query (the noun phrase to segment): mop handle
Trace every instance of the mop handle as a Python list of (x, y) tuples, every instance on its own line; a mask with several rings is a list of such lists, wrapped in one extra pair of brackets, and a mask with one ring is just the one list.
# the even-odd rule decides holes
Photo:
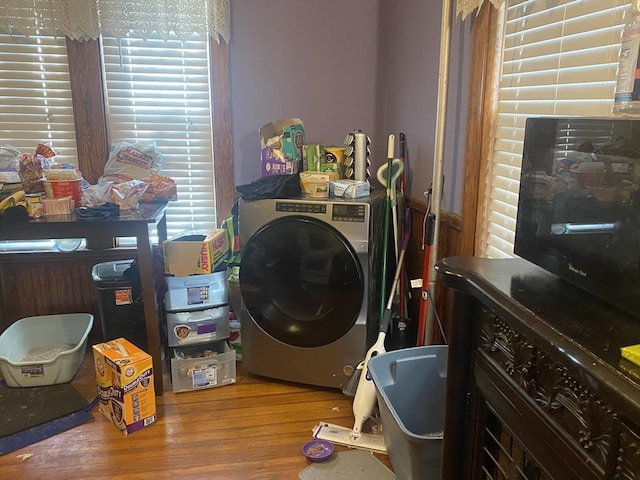
[[(391, 183), (391, 177), (387, 177), (385, 210), (383, 238), (382, 259), (382, 271), (381, 286), (380, 309), (381, 321), (384, 314), (385, 307), (384, 296), (386, 292), (387, 261), (388, 254), (389, 230), (391, 203), (391, 199), (389, 198), (389, 194)], [(393, 160), (395, 136), (391, 133), (388, 138), (387, 168), (390, 173)]]
[(402, 270), (402, 266), (407, 248), (409, 239), (409, 232), (407, 228), (404, 233), (402, 243), (401, 251), (399, 257), (398, 264), (395, 273), (392, 286), (387, 305), (386, 310), (390, 311), (392, 307), (395, 293), (399, 281), (399, 277)]

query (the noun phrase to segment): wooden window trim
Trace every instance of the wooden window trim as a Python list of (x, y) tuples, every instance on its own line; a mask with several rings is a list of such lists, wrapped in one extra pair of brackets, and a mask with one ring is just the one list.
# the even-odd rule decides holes
[[(79, 167), (87, 181), (94, 185), (102, 174), (109, 154), (109, 141), (108, 137), (99, 40), (79, 41), (67, 39), (67, 51), (74, 112)], [(233, 148), (231, 124), (230, 53), (229, 46), (225, 41), (218, 42), (210, 38), (212, 116), (216, 210), (218, 221), (229, 217), (234, 200), (234, 185)]]
[(497, 33), (497, 26), (499, 22), (499, 10), (485, 2), (474, 22), (471, 79), (471, 88), (469, 100), (469, 114), (467, 122), (467, 134), (464, 178), (465, 192), (462, 209), (462, 226), (460, 255), (472, 255), (476, 254), (484, 213), (482, 199), (486, 193), (486, 176), (488, 152), (491, 144), (493, 126), (492, 113), (494, 108), (495, 82), (497, 71), (495, 67), (501, 51)]

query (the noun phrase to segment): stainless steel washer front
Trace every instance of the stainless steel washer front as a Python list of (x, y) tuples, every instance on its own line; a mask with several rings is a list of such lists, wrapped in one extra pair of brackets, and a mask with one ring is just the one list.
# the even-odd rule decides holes
[(375, 338), (380, 312), (378, 307), (380, 296), (379, 276), (382, 247), (382, 224), (384, 197), (377, 193), (370, 197), (348, 201), (332, 199), (322, 201), (310, 198), (239, 201), (239, 232), (242, 251), (240, 270), (240, 287), (242, 295), (242, 306), (240, 314), (244, 366), (249, 373), (284, 380), (329, 387), (341, 388), (348, 379), (348, 375), (363, 358), (368, 348)]

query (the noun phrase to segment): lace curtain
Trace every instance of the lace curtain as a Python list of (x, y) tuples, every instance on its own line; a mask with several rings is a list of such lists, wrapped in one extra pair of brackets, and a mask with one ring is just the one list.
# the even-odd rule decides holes
[[(475, 10), (479, 11), (481, 7), (485, 0), (457, 0), (456, 5), (456, 14), (460, 16), (464, 20), (469, 14)], [(503, 0), (490, 0), (490, 3), (496, 8), (505, 1)]]
[(37, 33), (55, 35), (62, 34), (74, 40), (97, 39), (102, 33), (121, 38), (131, 31), (135, 32), (136, 36), (147, 38), (154, 32), (162, 38), (167, 38), (169, 33), (174, 32), (180, 39), (186, 39), (193, 34), (207, 35), (229, 42), (230, 32), (230, 0), (0, 0), (0, 32), (32, 35)]

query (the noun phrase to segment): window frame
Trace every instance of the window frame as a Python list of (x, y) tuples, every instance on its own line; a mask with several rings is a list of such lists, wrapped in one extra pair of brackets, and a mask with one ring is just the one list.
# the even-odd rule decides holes
[(501, 67), (501, 54), (503, 46), (503, 28), (506, 14), (504, 6), (496, 8), (485, 1), (474, 20), (473, 33), (473, 48), (471, 74), (470, 105), (467, 127), (466, 153), (464, 170), (465, 186), (461, 225), (461, 240), (457, 255), (479, 256), (484, 250), (486, 232), (482, 231), (486, 216), (484, 199), (489, 195), (490, 188), (488, 175), (490, 167), (491, 158), (490, 154), (494, 140), (495, 116)]
[[(109, 146), (103, 85), (100, 40), (77, 41), (66, 38), (74, 114), (79, 167), (87, 181), (94, 185), (102, 174), (109, 154)], [(209, 36), (210, 50), (210, 66), (213, 137), (215, 209), (219, 222), (230, 216), (235, 194), (234, 186), (233, 147), (231, 128), (230, 61), (229, 45), (223, 40), (217, 41)]]

